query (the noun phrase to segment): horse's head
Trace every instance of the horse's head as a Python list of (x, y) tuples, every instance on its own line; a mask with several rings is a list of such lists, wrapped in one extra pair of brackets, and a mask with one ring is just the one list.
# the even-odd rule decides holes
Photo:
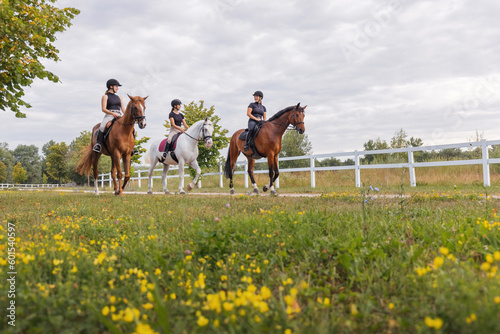
[(213, 144), (212, 136), (214, 131), (214, 127), (213, 122), (208, 119), (208, 117), (206, 117), (203, 124), (201, 134), (206, 148), (210, 148)]
[(297, 133), (302, 134), (305, 132), (304, 117), (305, 119), (305, 110), (307, 106), (303, 107), (300, 106), (300, 101), (294, 108), (289, 115), (289, 123), (293, 126), (294, 126), (297, 132)]
[(146, 126), (146, 120), (145, 111), (146, 107), (145, 105), (145, 101), (147, 98), (147, 96), (143, 98), (138, 96), (133, 97), (129, 95), (128, 95), (131, 101), (129, 102), (131, 103), (130, 110), (131, 115), (134, 119), (134, 121), (138, 123), (140, 129), (144, 129)]

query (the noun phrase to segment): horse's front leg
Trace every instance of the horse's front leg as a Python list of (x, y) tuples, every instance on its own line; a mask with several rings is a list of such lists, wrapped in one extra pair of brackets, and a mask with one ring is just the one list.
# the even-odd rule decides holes
[(185, 194), (185, 192), (183, 188), (184, 186), (184, 161), (183, 159), (179, 159), (178, 168), (180, 169), (178, 170), (179, 176), (179, 193), (181, 194)]
[(188, 185), (188, 191), (190, 191), (196, 187), (196, 185), (197, 181), (201, 174), (201, 169), (198, 164), (197, 160), (196, 159), (189, 164), (192, 168), (196, 170), (196, 175), (192, 182), (189, 184)]
[(125, 154), (123, 157), (123, 161), (124, 173), (125, 175), (121, 189), (124, 190), (128, 183), (130, 179), (131, 158), (131, 154)]
[[(120, 158), (119, 153), (113, 155), (112, 161), (112, 168), (111, 175), (113, 180), (114, 186), (114, 194), (117, 195), (122, 195), (121, 184), (122, 173), (120, 163)], [(116, 172), (116, 177), (115, 174), (115, 170)]]
[(253, 189), (253, 193), (258, 194), (259, 194), (259, 190), (256, 184), (254, 176), (254, 171), (255, 161), (254, 159), (249, 157), (248, 160), (248, 174), (250, 178), (252, 185)]
[(265, 185), (263, 188), (264, 193), (265, 192), (270, 189), (271, 191), (271, 195), (277, 195), (277, 191), (274, 188), (273, 184), (279, 175), (278, 166), (278, 160), (277, 155), (273, 155), (269, 154), (268, 156), (269, 176), (270, 180), (269, 185)]
[(167, 176), (169, 169), (170, 165), (166, 164), (164, 164), (162, 175), (162, 178), (163, 190), (165, 194), (169, 194), (169, 192), (167, 186)]

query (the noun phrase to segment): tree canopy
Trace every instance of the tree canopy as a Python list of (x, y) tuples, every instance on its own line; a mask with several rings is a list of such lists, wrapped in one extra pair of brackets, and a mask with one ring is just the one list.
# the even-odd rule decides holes
[(35, 78), (46, 79), (57, 83), (60, 79), (53, 73), (46, 70), (41, 59), (59, 60), (58, 51), (53, 44), (56, 39), (55, 34), (63, 31), (71, 25), (71, 19), (79, 14), (79, 10), (74, 8), (58, 8), (52, 5), (57, 0), (8, 0), (10, 1), (0, 1), (0, 110), (9, 109), (16, 113), (16, 117), (27, 117), (20, 111), (21, 107), (31, 108), (30, 104), (22, 100), (24, 93), (24, 87), (31, 85)]

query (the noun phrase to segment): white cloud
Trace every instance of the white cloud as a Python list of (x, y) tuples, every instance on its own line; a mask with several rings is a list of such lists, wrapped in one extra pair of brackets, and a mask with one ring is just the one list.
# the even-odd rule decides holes
[(69, 142), (101, 120), (100, 99), (105, 89), (105, 80), (114, 77), (124, 84), (118, 93), (126, 100), (126, 94), (149, 95), (147, 102), (148, 127), (138, 135), (157, 138), (165, 134), (163, 124), (170, 109), (170, 101), (176, 97), (185, 102), (204, 100), (207, 106), (214, 105), (223, 125), (231, 133), (246, 126), (246, 108), (255, 89), (264, 90), (264, 102), (270, 114), (295, 103), (307, 104), (306, 129), (315, 153), (362, 150), (364, 142), (378, 137), (389, 140), (397, 129), (404, 128), (410, 136), (419, 137), (428, 145), (465, 141), (478, 130), (488, 139), (498, 139), (495, 117), (500, 103), (500, 70), (498, 64), (500, 29), (497, 23), (500, 5), (493, 2), (470, 3), (463, 0), (427, 1), (390, 0), (386, 2), (362, 1), (274, 1), (224, 0), (152, 1), (144, 2), (130, 1), (112, 2), (92, 0), (57, 1), (60, 6), (75, 6), (82, 11), (67, 31), (58, 35), (56, 46), (60, 51), (61, 62), (47, 62), (45, 66), (60, 77), (62, 83), (36, 81), (26, 92), (26, 98), (33, 106), (26, 119), (15, 119), (12, 112), (6, 112), (0, 128), (1, 138), (13, 148), (20, 144), (34, 144), (39, 147), (51, 140)]

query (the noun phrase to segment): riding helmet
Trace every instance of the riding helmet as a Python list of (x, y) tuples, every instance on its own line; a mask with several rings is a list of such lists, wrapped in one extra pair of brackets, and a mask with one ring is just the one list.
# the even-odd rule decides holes
[(261, 97), (262, 99), (263, 97), (263, 93), (260, 91), (255, 91), (255, 94), (254, 92), (253, 96), (257, 96), (256, 95)]
[(106, 86), (108, 89), (112, 86), (116, 85), (119, 86), (123, 86), (115, 79), (109, 79), (106, 84)]
[(174, 107), (176, 105), (180, 105), (183, 103), (178, 99), (174, 99), (173, 101), (172, 99), (171, 106)]

